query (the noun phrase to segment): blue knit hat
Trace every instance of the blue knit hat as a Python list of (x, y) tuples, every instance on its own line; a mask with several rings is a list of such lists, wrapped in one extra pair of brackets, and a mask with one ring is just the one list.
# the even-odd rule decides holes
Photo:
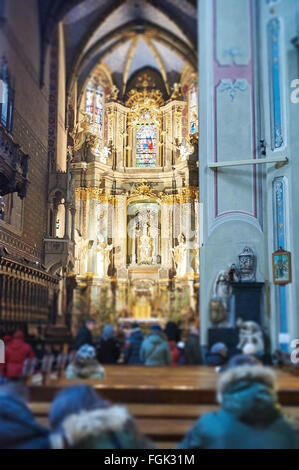
[(151, 330), (154, 331), (162, 331), (162, 329), (160, 325), (158, 324), (154, 324), (153, 326), (152, 324)]
[(95, 348), (92, 346), (88, 344), (84, 344), (86, 345), (81, 346), (79, 350), (77, 351), (76, 355), (76, 359), (80, 360), (95, 359), (96, 355)]

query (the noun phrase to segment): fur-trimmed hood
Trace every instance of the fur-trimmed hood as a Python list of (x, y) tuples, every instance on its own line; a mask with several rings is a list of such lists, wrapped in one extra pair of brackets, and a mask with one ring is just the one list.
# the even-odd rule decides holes
[(259, 424), (275, 420), (280, 413), (279, 405), (275, 391), (275, 374), (271, 369), (256, 365), (258, 366), (242, 366), (229, 369), (220, 376), (217, 386), (217, 398), (223, 409), (233, 414), (239, 419), (243, 421)]
[(53, 433), (50, 437), (50, 441), (52, 449), (62, 449), (66, 447), (74, 447), (79, 444), (79, 442), (92, 437), (98, 437), (103, 434), (108, 433), (116, 433), (124, 431), (125, 427), (132, 418), (124, 407), (120, 406), (112, 406), (107, 408), (99, 409), (88, 411), (81, 411), (80, 413), (69, 415), (63, 422), (58, 432)]

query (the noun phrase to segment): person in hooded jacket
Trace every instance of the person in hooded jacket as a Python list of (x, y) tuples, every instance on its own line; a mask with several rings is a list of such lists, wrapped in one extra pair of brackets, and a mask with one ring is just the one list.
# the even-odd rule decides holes
[(179, 444), (178, 448), (185, 449), (299, 449), (299, 422), (288, 417), (282, 413), (275, 390), (275, 374), (271, 369), (263, 367), (261, 363), (252, 357), (240, 355), (232, 358), (227, 367), (218, 380), (217, 389), (217, 399), (221, 406), (219, 411), (207, 414), (200, 418), (195, 425), (187, 434), (183, 441)]
[(79, 350), (82, 345), (88, 344), (92, 346), (93, 346), (93, 340), (92, 331), (95, 329), (96, 325), (94, 319), (90, 318), (87, 318), (84, 324), (77, 334), (74, 341), (73, 350)]
[(154, 445), (138, 431), (133, 419), (124, 406), (113, 405), (102, 399), (92, 387), (81, 385), (77, 385), (63, 390), (57, 395), (52, 404), (49, 415), (52, 432), (50, 436), (51, 448), (56, 449), (70, 448), (73, 449), (153, 449)]
[[(6, 383), (7, 379), (5, 377), (5, 363), (1, 363), (0, 361), (0, 385)], [(5, 335), (2, 340), (4, 344), (4, 353), (5, 355), (5, 350), (7, 346), (12, 340), (12, 336), (10, 335)]]
[(213, 345), (210, 350), (206, 355), (206, 363), (207, 365), (220, 366), (224, 366), (228, 361), (228, 349), (226, 345), (224, 343), (218, 342)]
[(96, 353), (94, 347), (87, 344), (84, 345), (77, 351), (73, 361), (66, 367), (65, 375), (67, 379), (103, 379), (105, 376), (105, 372), (104, 368), (100, 365), (96, 358)]
[(200, 346), (199, 333), (198, 328), (194, 325), (193, 325), (189, 327), (187, 339), (185, 345), (185, 361), (186, 365), (197, 365), (202, 364), (202, 356)]
[(179, 327), (176, 322), (170, 321), (168, 322), (167, 323), (164, 332), (168, 339), (168, 341), (175, 341), (177, 344), (181, 339), (181, 331)]
[(140, 355), (140, 351), (141, 345), (144, 339), (144, 335), (143, 335), (138, 323), (134, 322), (132, 325), (132, 330), (131, 334), (127, 340), (125, 344), (124, 355), (124, 363), (131, 365), (137, 365), (141, 364)]
[(104, 328), (101, 336), (97, 339), (96, 344), (96, 353), (98, 361), (102, 364), (117, 364), (121, 352), (119, 343), (115, 337), (114, 327), (108, 323)]
[(161, 325), (153, 325), (150, 332), (144, 340), (141, 346), (140, 355), (140, 359), (142, 363), (148, 366), (161, 366), (170, 365), (171, 361), (171, 356), (167, 339), (160, 326)]
[(37, 423), (32, 413), (26, 405), (26, 390), (24, 386), (18, 383), (11, 384), (0, 385), (0, 449), (49, 449), (48, 430)]
[(5, 349), (5, 359), (4, 376), (9, 379), (13, 379), (21, 377), (25, 360), (30, 359), (35, 357), (34, 351), (30, 345), (24, 341), (24, 333), (21, 331), (16, 331), (13, 336), (12, 340), (8, 343)]

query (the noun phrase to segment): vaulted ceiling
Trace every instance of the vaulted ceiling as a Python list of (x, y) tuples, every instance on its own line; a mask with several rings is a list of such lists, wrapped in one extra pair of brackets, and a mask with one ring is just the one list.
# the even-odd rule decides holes
[(101, 61), (110, 69), (117, 84), (121, 89), (136, 70), (145, 66), (149, 66), (158, 69), (165, 80), (166, 86), (170, 86), (176, 79), (184, 64), (189, 62), (195, 69), (196, 65), (197, 17), (196, 10), (196, 0), (43, 0), (39, 0), (42, 38), (42, 58), (45, 57), (46, 48), (50, 41), (59, 21), (63, 21), (65, 30), (66, 48), (66, 60), (68, 83), (69, 88), (74, 78), (82, 84), (90, 73), (95, 65)]

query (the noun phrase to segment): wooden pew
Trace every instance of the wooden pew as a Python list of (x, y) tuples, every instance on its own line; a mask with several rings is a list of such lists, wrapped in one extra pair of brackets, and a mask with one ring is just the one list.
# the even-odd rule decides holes
[[(199, 417), (208, 412), (217, 410), (215, 392), (216, 382), (219, 376), (212, 368), (202, 367), (171, 367), (115, 366), (106, 366), (107, 377), (103, 380), (89, 381), (68, 380), (61, 378), (55, 381), (49, 379), (46, 387), (30, 387), (32, 402), (32, 408), (38, 420), (46, 424), (50, 403), (56, 394), (61, 388), (77, 383), (91, 384), (98, 392), (102, 396), (114, 403), (124, 404), (135, 418), (140, 430), (146, 434), (161, 448), (170, 448), (175, 446)], [(287, 373), (278, 371), (278, 390), (280, 401), (285, 407), (287, 413), (299, 419), (299, 379)]]

